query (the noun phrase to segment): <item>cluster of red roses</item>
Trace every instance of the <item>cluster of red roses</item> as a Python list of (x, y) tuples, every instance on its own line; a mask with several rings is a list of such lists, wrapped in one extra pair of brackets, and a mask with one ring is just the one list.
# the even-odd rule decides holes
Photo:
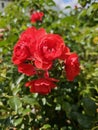
[(24, 85), (29, 86), (30, 86), (30, 92), (43, 94), (47, 94), (52, 91), (50, 90), (55, 87), (56, 87), (56, 82), (60, 81), (58, 80), (50, 77), (49, 72), (52, 69), (53, 65), (53, 61), (59, 59), (57, 60), (62, 60), (62, 63), (63, 61), (65, 66), (64, 70), (66, 71), (66, 76), (69, 81), (73, 81), (75, 77), (79, 74), (80, 69), (79, 66), (78, 55), (75, 53), (71, 53), (69, 48), (66, 46), (62, 38), (57, 34), (50, 34), (46, 32), (44, 28), (37, 29), (34, 27), (29, 27), (21, 34), (18, 41), (14, 47), (13, 55), (12, 60), (15, 65), (17, 65), (18, 69), (18, 73), (19, 72), (23, 73), (28, 76), (37, 75), (39, 78), (28, 82)]

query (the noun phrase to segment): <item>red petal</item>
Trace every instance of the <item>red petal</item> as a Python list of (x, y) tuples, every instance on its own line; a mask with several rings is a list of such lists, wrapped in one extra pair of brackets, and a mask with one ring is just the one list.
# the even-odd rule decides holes
[(26, 74), (28, 76), (35, 75), (36, 73), (36, 72), (33, 65), (24, 63), (22, 63), (18, 65), (18, 72)]
[(47, 70), (49, 70), (52, 66), (52, 62), (46, 62), (35, 60), (35, 66), (40, 69)]

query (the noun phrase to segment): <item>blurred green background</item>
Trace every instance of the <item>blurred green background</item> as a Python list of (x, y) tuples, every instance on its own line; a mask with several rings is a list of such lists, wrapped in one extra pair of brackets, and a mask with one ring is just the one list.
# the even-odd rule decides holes
[[(5, 8), (4, 12), (0, 12), (0, 28), (4, 28), (3, 37), (0, 38), (0, 130), (98, 130), (98, 2), (94, 2), (91, 0), (79, 0), (81, 7), (77, 7), (76, 5), (74, 9), (72, 9), (69, 6), (65, 7), (63, 11), (62, 10), (58, 11), (54, 10), (55, 4), (52, 0), (14, 0)], [(81, 67), (81, 72), (79, 76), (77, 76), (73, 82), (68, 82), (65, 78), (61, 78), (57, 89), (52, 91), (49, 95), (43, 96), (36, 94), (30, 94), (29, 89), (24, 86), (25, 82), (29, 80), (30, 78), (22, 74), (18, 73), (16, 65), (13, 65), (11, 60), (12, 56), (13, 48), (18, 39), (21, 32), (25, 30), (28, 27), (33, 25), (30, 23), (30, 12), (32, 9), (41, 11), (45, 13), (42, 23), (40, 22), (33, 24), (38, 28), (43, 27), (49, 32), (57, 33), (62, 36), (66, 44), (73, 52), (77, 52), (79, 56)], [(60, 73), (59, 69), (55, 71), (55, 68), (53, 72), (55, 74)], [(65, 12), (70, 8), (70, 14)]]

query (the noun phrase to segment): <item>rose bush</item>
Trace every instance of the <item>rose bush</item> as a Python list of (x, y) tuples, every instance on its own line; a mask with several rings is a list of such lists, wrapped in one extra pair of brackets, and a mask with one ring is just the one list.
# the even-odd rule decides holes
[[(64, 130), (97, 130), (98, 126), (98, 87), (98, 68), (98, 39), (98, 24), (97, 20), (98, 14), (96, 13), (98, 9), (98, 3), (94, 1), (79, 0), (81, 4), (81, 6), (76, 5), (74, 9), (70, 9), (69, 7), (63, 9), (64, 12), (58, 10), (54, 11), (56, 4), (51, 0), (46, 1), (42, 0), (38, 1), (39, 0), (14, 0), (5, 8), (4, 13), (0, 12), (0, 26), (1, 30), (0, 43), (0, 130)], [(43, 45), (45, 35), (49, 35), (52, 34), (60, 35), (60, 39), (63, 39), (64, 44), (64, 49), (62, 49), (62, 54), (58, 57), (53, 56), (54, 58), (50, 60), (50, 67), (49, 62), (42, 54), (43, 52), (45, 55), (46, 50), (50, 49), (51, 50), (53, 46), (46, 46), (44, 51), (44, 46), (40, 45), (43, 47), (42, 51), (39, 45), (39, 49), (35, 47), (37, 45), (38, 41)], [(33, 12), (30, 11), (44, 12), (44, 16), (41, 21), (31, 22), (30, 17)], [(79, 58), (81, 73), (77, 76), (77, 72), (80, 71), (78, 67), (78, 56)], [(18, 45), (20, 51), (13, 52)], [(35, 49), (38, 49), (37, 55), (34, 55)], [(12, 57), (12, 53), (15, 58), (16, 58), (15, 63)], [(24, 52), (28, 52), (26, 56)], [(36, 66), (35, 60), (38, 64)], [(43, 39), (42, 43), (40, 39)], [(32, 93), (30, 91), (32, 87)], [(71, 12), (68, 13), (69, 9)], [(46, 44), (47, 42), (51, 40), (47, 40)], [(48, 65), (48, 69), (46, 69)], [(25, 86), (27, 83), (27, 87)]]

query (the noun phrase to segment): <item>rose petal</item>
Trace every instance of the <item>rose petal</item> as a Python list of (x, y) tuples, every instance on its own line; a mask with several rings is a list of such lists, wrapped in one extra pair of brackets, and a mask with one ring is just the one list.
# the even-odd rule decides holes
[(18, 65), (18, 72), (26, 74), (28, 76), (35, 75), (36, 73), (34, 66), (30, 64), (22, 63)]

